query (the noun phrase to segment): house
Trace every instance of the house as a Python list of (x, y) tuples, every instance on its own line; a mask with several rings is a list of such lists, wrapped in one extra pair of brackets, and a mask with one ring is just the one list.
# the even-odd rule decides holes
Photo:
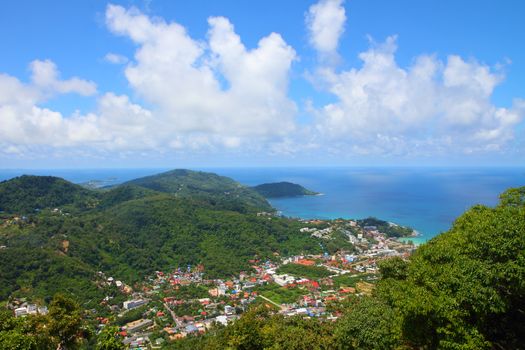
[(235, 313), (235, 307), (228, 305), (227, 304), (224, 308), (224, 311), (226, 315), (231, 315)]
[(199, 331), (197, 327), (193, 324), (190, 324), (185, 327), (185, 330), (187, 334), (196, 333)]
[(315, 261), (307, 259), (301, 259), (296, 262), (296, 264), (297, 264), (305, 266), (313, 266), (315, 265)]
[(28, 313), (27, 307), (22, 307), (14, 309), (15, 317), (19, 317), (27, 315)]
[(132, 333), (133, 333), (153, 325), (153, 321), (149, 319), (140, 319), (126, 324), (126, 328), (127, 332)]
[(147, 300), (141, 299), (133, 299), (135, 300), (130, 300), (123, 302), (123, 308), (127, 310), (131, 310), (131, 309), (139, 307), (146, 304), (147, 302)]

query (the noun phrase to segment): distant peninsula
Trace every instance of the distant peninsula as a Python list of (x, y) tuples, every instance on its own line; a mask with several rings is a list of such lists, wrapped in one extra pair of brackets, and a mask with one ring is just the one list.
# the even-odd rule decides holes
[(272, 198), (289, 197), (311, 195), (318, 195), (319, 193), (307, 189), (300, 185), (288, 182), (279, 182), (275, 183), (267, 183), (256, 186), (251, 188), (261, 195), (266, 198)]

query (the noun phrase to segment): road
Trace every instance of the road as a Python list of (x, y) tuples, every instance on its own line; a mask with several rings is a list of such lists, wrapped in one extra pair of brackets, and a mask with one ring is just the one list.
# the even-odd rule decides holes
[(169, 304), (165, 303), (163, 304), (166, 310), (170, 313), (173, 320), (176, 324), (178, 328), (181, 328), (182, 326), (181, 322), (178, 319), (176, 315), (168, 305)]
[(258, 296), (272, 304), (276, 306), (282, 310), (286, 310), (287, 309), (283, 306), (279, 304), (277, 304), (277, 303), (262, 295), (258, 295)]

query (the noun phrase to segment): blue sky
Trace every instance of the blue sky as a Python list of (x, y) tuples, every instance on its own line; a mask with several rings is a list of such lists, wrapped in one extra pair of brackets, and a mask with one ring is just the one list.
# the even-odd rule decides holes
[(525, 161), (525, 48), (523, 43), (525, 3), (514, 1), (387, 1), (370, 0), (270, 1), (148, 1), (20, 1), (3, 3), (0, 14), (0, 168), (63, 167), (107, 167), (311, 165), (520, 165)]

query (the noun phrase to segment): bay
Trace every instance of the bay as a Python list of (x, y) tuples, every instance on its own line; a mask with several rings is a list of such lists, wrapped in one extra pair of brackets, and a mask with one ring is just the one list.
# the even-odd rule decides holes
[[(492, 206), (497, 203), (499, 194), (510, 187), (525, 186), (525, 168), (454, 168), (434, 167), (420, 168), (398, 167), (330, 167), (309, 168), (305, 167), (275, 168), (229, 168), (201, 168), (196, 170), (211, 171), (234, 179), (249, 186), (270, 182), (287, 181), (300, 184), (311, 190), (322, 193), (322, 195), (271, 199), (270, 203), (284, 215), (293, 217), (329, 219), (340, 218), (363, 218), (372, 216), (412, 227), (422, 234), (418, 241), (424, 241), (443, 231), (448, 230), (455, 219), (471, 206), (478, 204)], [(0, 181), (24, 174), (58, 176), (76, 183), (98, 180), (105, 184), (116, 184), (139, 177), (155, 174), (169, 169), (150, 169), (18, 169), (0, 170)]]

